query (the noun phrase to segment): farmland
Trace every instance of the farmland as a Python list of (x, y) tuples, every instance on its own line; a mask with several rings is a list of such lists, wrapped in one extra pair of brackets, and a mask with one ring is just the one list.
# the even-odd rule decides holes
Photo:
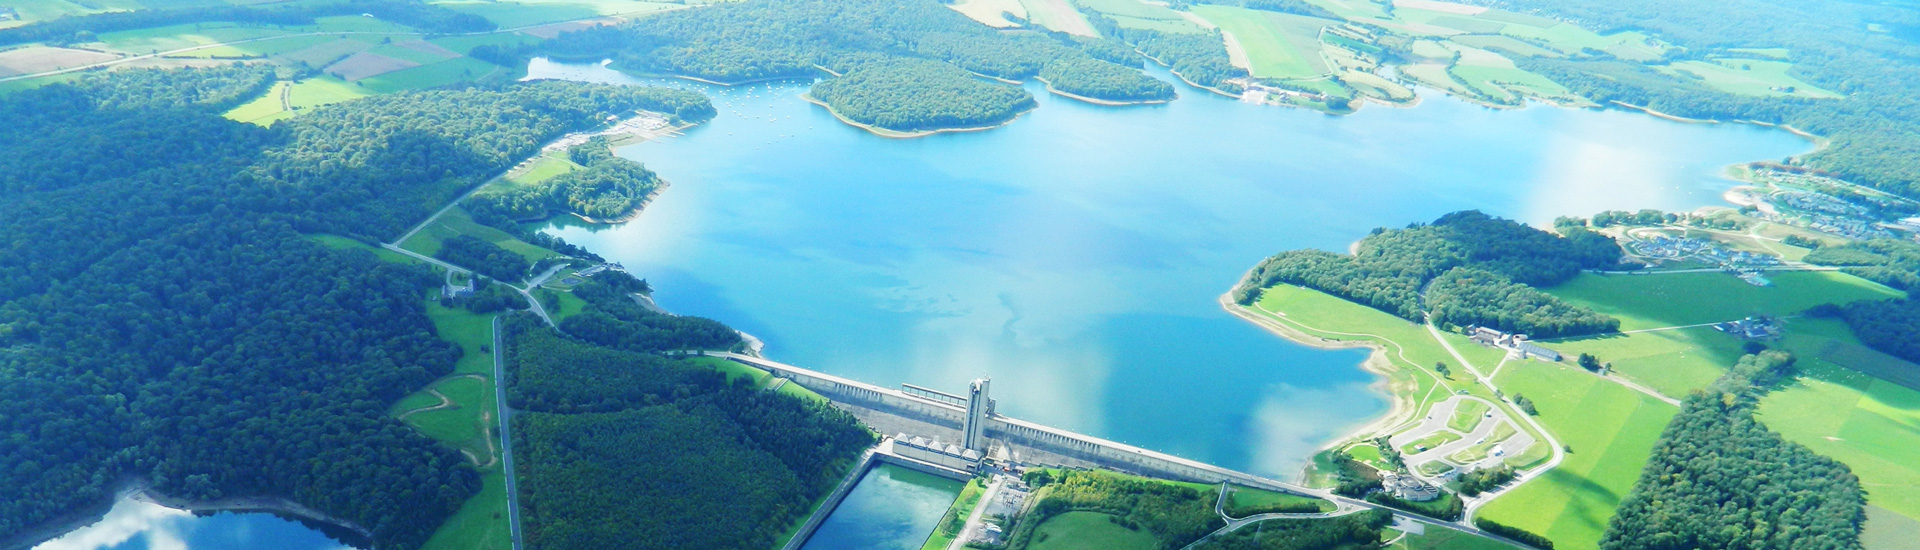
[(1631, 276), (1584, 274), (1565, 283), (1544, 290), (1558, 297), (1620, 319), (1622, 331), (1722, 322), (1754, 315), (1784, 316), (1797, 314), (1812, 306), (1824, 303), (1844, 303), (1868, 299), (1885, 299), (1900, 296), (1896, 291), (1860, 278), (1836, 272), (1784, 272), (1769, 274), (1773, 286), (1758, 287), (1722, 273), (1703, 272)]

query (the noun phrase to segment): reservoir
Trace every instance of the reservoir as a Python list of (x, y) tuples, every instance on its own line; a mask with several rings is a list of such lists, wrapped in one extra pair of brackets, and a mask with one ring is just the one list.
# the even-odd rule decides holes
[(964, 483), (887, 464), (879, 464), (867, 471), (855, 487), (800, 549), (805, 550), (919, 550), (947, 510), (962, 490)]
[[(1157, 106), (1101, 107), (1055, 96), (1031, 85), (1041, 107), (1003, 128), (904, 140), (882, 138), (845, 124), (800, 98), (805, 82), (723, 87), (672, 82), (710, 94), (721, 114), (680, 137), (625, 147), (618, 154), (644, 163), (672, 183), (634, 222), (616, 226), (551, 225), (547, 230), (623, 265), (651, 282), (661, 305), (678, 313), (715, 318), (766, 341), (768, 358), (882, 385), (910, 383), (956, 392), (970, 379), (991, 375), (1000, 413), (1264, 475), (1293, 479), (1313, 452), (1386, 411), (1360, 350), (1318, 350), (1291, 343), (1225, 313), (1216, 301), (1248, 268), (1277, 251), (1308, 247), (1340, 251), (1375, 227), (1402, 226), (1468, 208), (1545, 226), (1556, 216), (1648, 208), (1678, 211), (1722, 203), (1726, 165), (1803, 154), (1812, 145), (1786, 132), (1741, 125), (1684, 124), (1635, 112), (1542, 107), (1496, 111), (1431, 93), (1415, 108), (1369, 106), (1350, 116), (1250, 105), (1183, 85), (1179, 101)], [(530, 77), (651, 84), (596, 65), (564, 65), (535, 60)]]
[(201, 515), (131, 498), (120, 498), (100, 521), (33, 547), (33, 550), (249, 550), (269, 548), (280, 550), (354, 550), (355, 546), (330, 537), (314, 527), (268, 513), (245, 513), (223, 512)]

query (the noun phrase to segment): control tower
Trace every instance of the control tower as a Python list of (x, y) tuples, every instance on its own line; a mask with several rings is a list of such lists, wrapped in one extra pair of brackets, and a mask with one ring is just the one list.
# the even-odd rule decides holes
[(966, 415), (963, 428), (963, 447), (983, 453), (988, 452), (988, 444), (985, 433), (988, 420), (994, 413), (994, 403), (989, 394), (990, 379), (982, 378), (971, 381), (966, 402)]

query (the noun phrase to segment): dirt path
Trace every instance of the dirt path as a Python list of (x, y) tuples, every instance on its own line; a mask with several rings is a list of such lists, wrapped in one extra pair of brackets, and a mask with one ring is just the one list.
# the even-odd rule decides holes
[(400, 414), (397, 418), (403, 421), (416, 414), (441, 410), (453, 409), (457, 407), (449, 398), (435, 389), (428, 387), (425, 391), (442, 401), (438, 404), (415, 409)]

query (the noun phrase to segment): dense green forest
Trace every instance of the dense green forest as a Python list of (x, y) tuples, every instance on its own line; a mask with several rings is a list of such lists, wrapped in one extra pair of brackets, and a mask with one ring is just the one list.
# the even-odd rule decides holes
[(841, 76), (816, 83), (808, 94), (831, 107), (836, 114), (853, 121), (891, 130), (912, 131), (989, 126), (1005, 122), (1036, 106), (1031, 95), (1019, 87), (977, 79), (960, 69), (948, 64), (915, 59), (895, 59), (861, 64)]
[(465, 267), (491, 278), (504, 281), (519, 281), (526, 278), (533, 264), (524, 257), (491, 242), (464, 234), (445, 239), (442, 243), (442, 248), (435, 253), (434, 257), (457, 266)]
[(1861, 342), (1879, 351), (1913, 362), (1920, 363), (1920, 302), (1912, 299), (1881, 301), (1860, 301), (1841, 306), (1841, 315)]
[(593, 127), (608, 115), (642, 108), (689, 114), (712, 113), (703, 96), (682, 92), (554, 82), (391, 95), (318, 108), (269, 128), (231, 121), (218, 114), (261, 93), (273, 77), (266, 67), (231, 67), (201, 70), (122, 70), (0, 97), (0, 213), (0, 350), (0, 473), (0, 538), (106, 503), (127, 479), (144, 479), (163, 494), (189, 499), (282, 496), (368, 530), (377, 549), (418, 547), (479, 488), (479, 476), (460, 455), (388, 416), (387, 405), (450, 372), (459, 350), (437, 337), (423, 306), (441, 278), (423, 268), (383, 262), (367, 251), (328, 249), (303, 234), (325, 232), (372, 238), (394, 236), (466, 187), (512, 165), (560, 133)]
[(1623, 252), (1612, 239), (1586, 230), (1570, 230), (1565, 237), (1474, 211), (1463, 211), (1445, 215), (1430, 224), (1414, 224), (1402, 230), (1379, 229), (1358, 243), (1354, 256), (1309, 249), (1284, 252), (1259, 263), (1234, 291), (1234, 299), (1244, 305), (1257, 301), (1262, 288), (1281, 283), (1310, 287), (1417, 322), (1430, 310), (1435, 323), (1488, 326), (1542, 338), (1614, 331), (1619, 321), (1535, 290), (1534, 286), (1549, 286), (1572, 278), (1584, 268), (1608, 268), (1618, 264)]
[(1920, 196), (1920, 97), (1912, 93), (1920, 84), (1920, 46), (1897, 32), (1877, 32), (1873, 29), (1913, 29), (1915, 16), (1911, 4), (1816, 0), (1797, 2), (1750, 0), (1705, 3), (1683, 0), (1500, 0), (1501, 7), (1562, 17), (1600, 31), (1638, 29), (1683, 47), (1667, 55), (1671, 60), (1704, 59), (1710, 56), (1753, 57), (1736, 48), (1781, 48), (1794, 66), (1791, 75), (1846, 96), (1840, 99), (1761, 98), (1722, 93), (1700, 84), (1659, 73), (1650, 66), (1600, 57), (1592, 60), (1521, 58), (1520, 67), (1543, 74), (1598, 102), (1619, 101), (1685, 117), (1782, 123), (1828, 138), (1832, 143), (1809, 155), (1810, 165), (1908, 197)]
[(652, 354), (610, 349), (561, 335), (524, 313), (505, 321), (511, 405), (525, 412), (516, 417), (515, 448), (522, 449), (521, 486), (527, 546), (536, 549), (612, 548), (770, 548), (792, 523), (809, 512), (810, 503), (832, 489), (851, 462), (876, 439), (850, 415), (825, 403), (746, 387), (744, 377), (734, 384), (714, 370)]
[(427, 4), (418, 0), (333, 0), (318, 2), (295, 2), (257, 6), (222, 5), (116, 11), (87, 15), (72, 16), (0, 30), (0, 46), (44, 41), (59, 44), (92, 41), (98, 33), (204, 22), (226, 22), (268, 25), (311, 25), (317, 17), (371, 14), (377, 18), (434, 33), (482, 32), (495, 29), (495, 24), (482, 17)]
[(1698, 548), (1807, 549), (1849, 550), (1861, 548), (1860, 535), (1865, 519), (1865, 494), (1858, 479), (1846, 465), (1783, 438), (1753, 417), (1760, 396), (1793, 374), (1794, 357), (1784, 352), (1769, 351), (1747, 356), (1707, 389), (1692, 393), (1662, 435), (1638, 482), (1623, 501), (1600, 544), (1604, 550), (1689, 550)]
[(614, 270), (601, 273), (572, 291), (588, 303), (583, 312), (560, 321), (559, 328), (570, 335), (601, 346), (639, 352), (677, 351), (684, 350), (732, 350), (743, 343), (739, 333), (716, 321), (700, 317), (671, 315), (647, 309), (635, 301), (632, 294), (648, 292), (647, 284), (622, 271)]
[(1821, 265), (1843, 267), (1846, 272), (1899, 289), (1911, 291), (1920, 290), (1920, 244), (1896, 239), (1875, 239), (1866, 241), (1852, 242), (1843, 245), (1823, 246), (1812, 251), (1804, 258), (1805, 262)]
[(1884, 301), (1864, 301), (1838, 306), (1818, 308), (1814, 313), (1837, 316), (1844, 319), (1861, 342), (1879, 351), (1911, 361), (1920, 362), (1920, 304), (1911, 297), (1920, 293), (1920, 244), (1896, 239), (1876, 239), (1837, 245), (1821, 246), (1807, 255), (1805, 261), (1819, 265), (1842, 266), (1845, 272), (1908, 291), (1910, 298)]
[(1089, 511), (1110, 514), (1122, 525), (1151, 534), (1160, 541), (1162, 548), (1180, 548), (1223, 526), (1225, 522), (1213, 510), (1213, 495), (1187, 486), (1100, 471), (1067, 470), (1057, 478), (1049, 476), (1037, 480), (1045, 484), (1037, 488), (1033, 498), (1038, 498), (1012, 529), (1006, 547), (1012, 550), (1022, 550), (1035, 543), (1033, 539), (1037, 527), (1051, 518), (1070, 511)]
[(461, 204), (480, 222), (494, 226), (518, 220), (543, 219), (556, 211), (600, 219), (615, 219), (635, 211), (662, 185), (658, 176), (638, 163), (614, 156), (604, 138), (595, 138), (587, 143), (570, 148), (568, 158), (582, 167), (530, 185), (500, 185), (489, 187), (471, 197)]
[[(903, 131), (997, 123), (1032, 105), (1023, 91), (974, 79), (968, 72), (1019, 82), (1045, 74), (1056, 89), (1099, 100), (1135, 101), (1171, 98), (1171, 87), (1136, 70), (1139, 55), (1113, 42), (1040, 31), (997, 31), (930, 0), (750, 0), (642, 18), (618, 27), (601, 27), (563, 34), (521, 55), (539, 53), (563, 59), (585, 60), (614, 59), (616, 68), (734, 83), (775, 78), (815, 78), (826, 68), (846, 75), (817, 84), (812, 93), (852, 120)], [(879, 74), (880, 69), (902, 73), (898, 75)]]

